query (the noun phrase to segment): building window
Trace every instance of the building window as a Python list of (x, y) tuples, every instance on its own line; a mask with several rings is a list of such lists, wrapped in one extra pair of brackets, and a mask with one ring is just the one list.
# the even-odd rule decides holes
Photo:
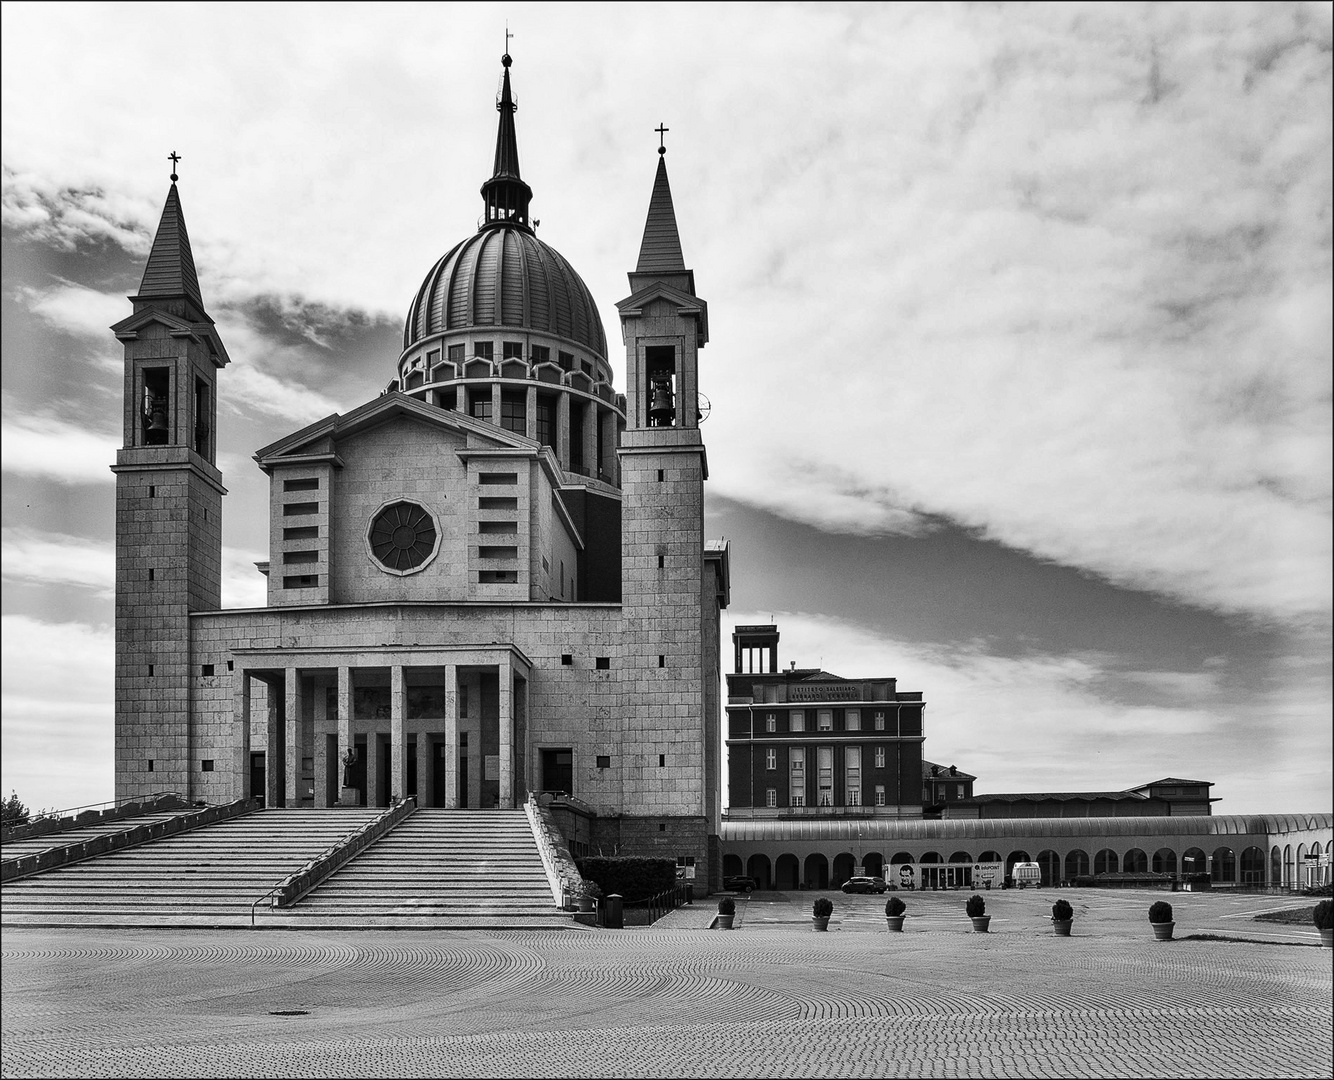
[(438, 535), (431, 515), (422, 507), (414, 502), (394, 502), (383, 509), (373, 518), (368, 531), (368, 542), (372, 556), (385, 570), (401, 575), (421, 569), (432, 559), (438, 546)]
[(154, 759), (147, 759), (147, 772), (154, 772)]
[(550, 348), (547, 346), (533, 345), (531, 348), (531, 354), (530, 359), (533, 364), (537, 364), (549, 362), (550, 358)]
[(537, 403), (535, 431), (537, 440), (540, 444), (550, 447), (555, 447), (555, 404), (549, 399), (539, 398)]
[(770, 748), (766, 750), (766, 770), (771, 771), (776, 770), (777, 764), (777, 760), (776, 749)]
[(477, 357), (489, 361), (493, 360), (494, 354), (494, 343), (490, 341), (478, 341), (473, 343), (473, 354)]
[(205, 664), (201, 666), (201, 674), (204, 676), (211, 676), (215, 674), (215, 664)]
[(319, 513), (319, 502), (312, 502), (310, 503), (291, 503), (283, 505), (283, 512), (284, 516), (302, 516)]
[(819, 807), (833, 807), (833, 746), (822, 746), (817, 748), (818, 772), (817, 779), (818, 785)]
[(573, 370), (575, 359), (573, 354), (562, 351), (558, 351), (558, 359), (559, 365), (564, 371), (569, 372)]
[(818, 728), (819, 731), (833, 731), (832, 710), (818, 710), (817, 714)]
[(885, 717), (883, 712), (877, 712), (874, 716), (874, 722), (875, 730), (885, 730)]
[(957, 784), (957, 793), (956, 797), (959, 799), (965, 798), (965, 784)]
[(562, 665), (569, 666), (573, 665), (573, 655), (566, 653), (561, 655), (561, 661)]
[(796, 807), (803, 807), (805, 803), (806, 780), (805, 775), (805, 747), (793, 747), (790, 752), (790, 805)]
[(777, 789), (773, 788), (766, 788), (766, 807), (771, 808), (777, 808)]
[(595, 657), (595, 669), (600, 670), (609, 670), (610, 666), (610, 657), (604, 657)]
[[(479, 473), (478, 479), (478, 483), (482, 485), (494, 486), (501, 485), (506, 486), (515, 485), (517, 482), (517, 473), (485, 473)], [(506, 507), (494, 507), (502, 509)]]
[(611, 759), (609, 755), (596, 755), (596, 767), (599, 769), (607, 769), (611, 767)]
[(214, 771), (214, 759), (201, 759), (201, 771), (206, 772), (210, 772)]
[(502, 344), (502, 360), (519, 359), (523, 358), (523, 342), (504, 341)]
[(884, 785), (877, 785), (875, 788), (875, 805), (878, 807), (884, 807), (886, 804), (886, 790)]
[(486, 388), (469, 394), (469, 415), (476, 419), (488, 422), (491, 420), (491, 411), (492, 407), (490, 389)]
[(658, 754), (658, 764), (661, 769), (666, 766), (665, 754)]
[(505, 429), (520, 435), (526, 435), (526, 392), (522, 391), (516, 392), (507, 391), (502, 394), (501, 411), (501, 426)]
[(805, 730), (804, 723), (804, 712), (800, 710), (795, 710), (790, 713), (790, 731), (795, 732), (801, 732)]
[(772, 733), (776, 732), (776, 715), (771, 713), (766, 716), (765, 727), (766, 732)]
[(885, 768), (885, 749), (882, 745), (875, 748), (875, 768)]
[(845, 749), (845, 782), (846, 806), (861, 806), (861, 747), (851, 746)]
[(845, 729), (849, 731), (859, 731), (861, 728), (859, 710), (848, 709), (845, 713)]

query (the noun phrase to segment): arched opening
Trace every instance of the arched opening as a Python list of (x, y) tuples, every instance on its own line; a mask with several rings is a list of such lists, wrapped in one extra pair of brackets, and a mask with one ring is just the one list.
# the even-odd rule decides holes
[(1293, 854), (1291, 845), (1285, 845), (1284, 850), (1284, 854), (1283, 885), (1291, 887), (1294, 881), (1294, 871)]
[(1087, 853), (1079, 848), (1067, 853), (1065, 860), (1065, 880), (1072, 883), (1077, 883), (1076, 878), (1087, 878), (1090, 874), (1090, 860)]
[(944, 875), (942, 869), (943, 860), (938, 852), (928, 852), (920, 857), (919, 862), (921, 879), (918, 884), (918, 888), (925, 888), (938, 889), (943, 888), (943, 881)]
[(1003, 860), (999, 852), (994, 850), (987, 850), (978, 856), (978, 863), (1001, 863)]
[(864, 858), (864, 869), (867, 876), (878, 877), (885, 877), (883, 856), (879, 853), (869, 853)]
[(772, 888), (772, 883), (770, 875), (770, 860), (766, 854), (754, 854), (748, 860), (746, 873), (757, 882), (758, 887), (762, 889)]
[(1304, 888), (1311, 886), (1310, 873), (1307, 856), (1307, 847), (1305, 843), (1298, 844), (1296, 857), (1297, 861), (1297, 869), (1296, 884), (1300, 887)]
[(1324, 850), (1319, 842), (1312, 844), (1309, 860), (1313, 868), (1311, 885), (1321, 885), (1329, 883), (1329, 870), (1328, 859), (1324, 866), (1320, 865), (1321, 858)]
[(1161, 848), (1153, 855), (1152, 866), (1153, 872), (1172, 875), (1177, 873), (1177, 861), (1175, 852), (1169, 848)]
[(1196, 846), (1188, 849), (1183, 853), (1181, 861), (1181, 873), (1183, 880), (1189, 880), (1193, 877), (1207, 879), (1207, 861), (1204, 851)]
[(1122, 872), (1129, 873), (1147, 873), (1149, 868), (1148, 855), (1142, 850), (1135, 847), (1126, 852), (1122, 862)]
[(1052, 850), (1044, 850), (1038, 854), (1037, 861), (1041, 869), (1041, 885), (1046, 886), (1054, 886), (1059, 884), (1061, 880), (1061, 859), (1059, 854)]
[(1243, 885), (1265, 885), (1265, 854), (1262, 848), (1255, 846), (1249, 846), (1242, 851), (1240, 865), (1240, 880)]
[(832, 873), (829, 884), (833, 888), (838, 888), (852, 876), (855, 865), (855, 858), (851, 853), (845, 852), (835, 856)]
[(1279, 885), (1282, 881), (1282, 851), (1276, 844), (1271, 850), (1270, 857), (1270, 869), (1269, 884), (1274, 885)]
[(1118, 872), (1119, 860), (1115, 852), (1110, 849), (1102, 849), (1095, 854), (1093, 872), (1095, 877), (1104, 874)]
[(737, 854), (724, 854), (722, 869), (724, 876), (741, 876), (743, 873), (743, 865), (741, 857)]
[(1220, 847), (1214, 851), (1211, 876), (1211, 881), (1219, 883), (1235, 883), (1237, 879), (1237, 864), (1235, 852), (1229, 847)]
[(829, 888), (829, 864), (825, 855), (817, 853), (807, 856), (805, 863), (805, 873), (804, 882), (806, 888), (823, 890)]
[(948, 888), (959, 889), (972, 884), (972, 858), (970, 854), (962, 851), (951, 853), (948, 865), (945, 869), (945, 883)]
[(800, 866), (798, 858), (794, 854), (786, 853), (778, 857), (775, 868), (775, 889), (787, 891), (795, 890), (799, 887), (800, 877)]

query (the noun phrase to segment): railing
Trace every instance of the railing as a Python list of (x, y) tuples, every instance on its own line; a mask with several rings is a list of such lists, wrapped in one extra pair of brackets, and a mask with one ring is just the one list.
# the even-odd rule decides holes
[(59, 810), (43, 811), (29, 816), (27, 821), (20, 823), (5, 823), (0, 830), (0, 841), (7, 842), (79, 828), (97, 821), (118, 820), (125, 816), (116, 812), (124, 807), (138, 806), (143, 813), (155, 812), (157, 803), (173, 800), (175, 804), (165, 809), (185, 808), (188, 804), (178, 791), (165, 791), (142, 797), (132, 797), (90, 804)]
[(552, 894), (554, 903), (563, 910), (567, 907), (567, 894), (570, 890), (565, 869), (560, 864), (560, 858), (557, 846), (550, 834), (550, 827), (540, 810), (534, 792), (529, 791), (524, 807), (525, 813), (536, 842)]
[[(688, 882), (677, 881), (672, 887), (646, 899), (623, 904), (623, 910), (633, 909), (648, 909), (650, 925), (678, 907), (693, 904), (693, 886)], [(600, 913), (598, 925), (602, 925)]]
[(48, 848), (34, 854), (6, 860), (0, 866), (0, 879), (10, 881), (182, 832), (188, 831), (258, 810), (258, 800), (239, 800), (233, 803), (209, 807), (163, 820), (146, 823), (123, 831), (107, 833), (85, 841)]
[(272, 895), (274, 907), (285, 907), (295, 903), (357, 855), (400, 823), (416, 810), (415, 796), (410, 796), (405, 800), (387, 809), (381, 814), (350, 832), (273, 886), (251, 904), (252, 928), (255, 924), (255, 909), (260, 902)]

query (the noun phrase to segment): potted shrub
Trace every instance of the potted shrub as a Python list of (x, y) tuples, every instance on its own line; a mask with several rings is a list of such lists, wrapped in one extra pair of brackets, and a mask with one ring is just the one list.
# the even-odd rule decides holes
[(966, 913), (971, 920), (974, 932), (988, 933), (990, 916), (985, 914), (985, 900), (978, 894), (973, 894), (966, 903)]
[(1172, 905), (1163, 901), (1157, 901), (1149, 908), (1149, 920), (1153, 928), (1156, 940), (1164, 941), (1172, 939), (1174, 925)]
[(1328, 898), (1318, 902), (1313, 909), (1313, 921), (1320, 933), (1322, 948), (1334, 948), (1334, 904)]
[(813, 917), (813, 928), (817, 931), (827, 931), (828, 925), (833, 909), (833, 904), (831, 900), (825, 897), (820, 897), (815, 900), (812, 907)]
[(904, 922), (906, 906), (902, 900), (895, 896), (886, 901), (885, 909), (888, 931), (893, 932), (902, 932)]
[(1069, 902), (1063, 899), (1059, 899), (1052, 905), (1052, 918), (1054, 931), (1057, 936), (1070, 936), (1073, 917), (1073, 910)]
[(594, 908), (594, 902), (602, 897), (602, 891), (596, 882), (589, 879), (583, 879), (578, 894), (579, 912), (592, 912)]
[(735, 901), (729, 896), (725, 896), (718, 901), (718, 909), (717, 924), (719, 929), (729, 930), (733, 928), (733, 921), (735, 913)]

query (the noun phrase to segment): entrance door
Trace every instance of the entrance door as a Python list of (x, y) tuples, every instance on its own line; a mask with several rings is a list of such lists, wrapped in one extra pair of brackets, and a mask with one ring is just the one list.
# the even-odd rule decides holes
[(554, 794), (572, 794), (573, 783), (572, 750), (568, 748), (541, 750), (542, 792)]
[(265, 763), (265, 752), (251, 752), (250, 759), (250, 788), (251, 798), (259, 798), (261, 807), (265, 805), (266, 786)]

